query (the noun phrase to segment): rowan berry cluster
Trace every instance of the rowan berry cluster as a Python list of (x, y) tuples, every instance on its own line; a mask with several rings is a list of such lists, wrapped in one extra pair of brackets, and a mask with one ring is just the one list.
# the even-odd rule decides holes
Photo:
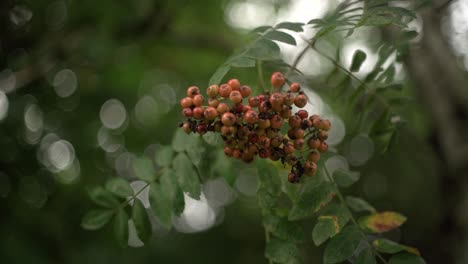
[(225, 144), (224, 153), (228, 156), (250, 163), (257, 156), (264, 159), (268, 158), (274, 161), (280, 161), (284, 164), (289, 164), (292, 168), (287, 180), (292, 183), (298, 182), (303, 175), (314, 176), (318, 168), (316, 163), (320, 158), (320, 153), (329, 150), (326, 141), (331, 124), (329, 120), (322, 119), (317, 115), (311, 115), (305, 110), (300, 110), (293, 114), (292, 109), (293, 104), (300, 109), (307, 105), (308, 100), (299, 83), (290, 83), (288, 91), (281, 92), (281, 88), (285, 85), (286, 81), (283, 75), (279, 72), (274, 72), (271, 77), (271, 84), (275, 92), (265, 92), (257, 96), (251, 96), (252, 89), (248, 85), (243, 85), (235, 78), (222, 85), (211, 85), (206, 90), (207, 99), (201, 93), (198, 87), (192, 86), (187, 89), (187, 96), (180, 101), (186, 121), (179, 125), (187, 133), (197, 133), (202, 135), (208, 132), (216, 132), (221, 134)]

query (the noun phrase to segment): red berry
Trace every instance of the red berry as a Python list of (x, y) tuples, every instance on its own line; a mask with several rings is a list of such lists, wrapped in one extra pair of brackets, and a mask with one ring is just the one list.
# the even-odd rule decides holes
[(328, 132), (324, 131), (320, 131), (318, 134), (318, 138), (323, 141), (327, 139), (328, 137)]
[(232, 92), (232, 88), (228, 85), (226, 84), (222, 84), (219, 88), (219, 95), (224, 98), (228, 98), (231, 92)]
[(281, 88), (285, 83), (285, 79), (282, 73), (278, 72), (274, 72), (271, 77), (270, 81), (272, 86), (275, 88)]
[(301, 87), (299, 83), (293, 82), (295, 83), (291, 83), (290, 87), (290, 91), (296, 93), (300, 91)]
[(202, 123), (198, 125), (196, 129), (198, 133), (202, 135), (206, 133), (207, 131), (207, 125), (203, 123)]
[(230, 89), (235, 90), (239, 91), (240, 89), (240, 83), (238, 79), (231, 79), (226, 83), (232, 88)]
[(270, 108), (271, 107), (269, 107), (267, 102), (261, 102), (259, 106), (258, 107), (258, 111), (261, 113), (265, 113), (269, 112)]
[(303, 138), (299, 138), (295, 140), (294, 140), (293, 144), (295, 149), (298, 150), (302, 150), (305, 145), (305, 142)]
[(198, 87), (196, 86), (190, 86), (187, 90), (187, 97), (191, 97), (192, 98), (196, 95), (200, 93), (200, 91)]
[(245, 113), (253, 109), (252, 108), (252, 107), (248, 105), (243, 105), (243, 112)]
[(187, 97), (183, 98), (180, 102), (180, 106), (181, 104), (182, 108), (189, 108), (193, 106), (193, 101), (191, 97)]
[(260, 158), (269, 158), (271, 156), (271, 152), (269, 148), (260, 148), (258, 154)]
[(243, 98), (245, 98), (247, 97), (251, 94), (251, 90), (252, 91), (250, 87), (246, 85), (244, 85), (240, 87), (240, 91)]
[(182, 110), (182, 114), (186, 117), (191, 117), (193, 116), (193, 112), (191, 108), (185, 108)]
[(283, 108), (280, 112), (281, 117), (284, 119), (288, 119), (292, 116), (292, 112), (290, 108), (289, 110), (289, 107), (283, 106)]
[(248, 111), (244, 114), (244, 119), (247, 123), (252, 124), (253, 124), (259, 121), (258, 116), (257, 112), (256, 112), (252, 110)]
[(308, 112), (305, 110), (299, 110), (297, 113), (298, 116), (302, 119), (306, 119), (308, 116)]
[(258, 145), (262, 148), (268, 148), (270, 145), (270, 140), (267, 136), (263, 135), (264, 136), (260, 136), (258, 141)]
[(237, 119), (235, 115), (229, 112), (227, 112), (223, 114), (221, 119), (222, 123), (226, 126), (232, 126), (236, 123)]
[(295, 148), (294, 147), (291, 143), (287, 143), (283, 146), (283, 150), (285, 154), (290, 154), (294, 153)]
[(243, 112), (244, 108), (244, 106), (240, 103), (236, 103), (238, 104), (234, 105), (233, 110), (236, 111), (234, 112), (239, 114)]
[(203, 105), (204, 99), (203, 95), (199, 94), (198, 94), (194, 96), (193, 99), (193, 104), (198, 107)]
[[(275, 92), (270, 96), (269, 101), (272, 106), (272, 108), (276, 111), (281, 111), (284, 99), (282, 94), (278, 92)], [(280, 110), (275, 110), (278, 109)]]
[(242, 97), (241, 93), (237, 90), (233, 90), (233, 92), (232, 90), (229, 96), (229, 99), (235, 104), (242, 102)]
[(308, 176), (313, 176), (315, 175), (317, 171), (317, 167), (316, 163), (315, 163), (311, 161), (306, 161), (303, 166), (304, 169), (304, 173)]

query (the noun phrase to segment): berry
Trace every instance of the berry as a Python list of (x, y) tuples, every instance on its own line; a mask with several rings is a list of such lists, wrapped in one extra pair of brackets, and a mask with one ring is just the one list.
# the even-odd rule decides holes
[(218, 99), (214, 98), (209, 98), (208, 101), (208, 106), (210, 106), (216, 108), (219, 104), (220, 103)]
[(229, 96), (229, 99), (235, 104), (242, 102), (242, 97), (241, 93), (237, 90), (233, 90), (233, 92), (232, 90)]
[(206, 92), (209, 97), (213, 98), (217, 96), (219, 91), (219, 86), (217, 85), (211, 85), (207, 88)]
[(236, 123), (237, 119), (235, 115), (229, 112), (227, 112), (223, 114), (221, 119), (222, 123), (226, 126), (232, 126)]
[(232, 157), (233, 153), (233, 152), (232, 148), (226, 146), (224, 149), (224, 152), (226, 156), (231, 157)]
[(230, 111), (230, 106), (228, 104), (224, 103), (220, 103), (217, 107), (217, 112), (221, 115), (225, 113)]
[(219, 88), (219, 95), (224, 98), (228, 98), (231, 92), (232, 92), (232, 88), (228, 85), (226, 84), (222, 84)]
[(244, 115), (244, 119), (247, 123), (252, 124), (253, 124), (259, 121), (257, 112), (250, 110), (251, 111), (247, 111)]
[(264, 135), (259, 137), (258, 145), (263, 148), (266, 148), (270, 146), (270, 139), (266, 136)]
[(323, 120), (321, 127), (321, 129), (325, 131), (329, 131), (331, 127), (331, 124), (329, 120), (327, 119), (328, 120)]
[(182, 110), (182, 114), (186, 117), (191, 117), (193, 116), (193, 112), (191, 108), (185, 108)]
[(296, 115), (294, 115), (289, 118), (288, 122), (291, 128), (297, 128), (301, 127), (301, 118), (298, 116)]
[(295, 96), (295, 95), (290, 92), (288, 92), (283, 96), (284, 100), (284, 104), (288, 106), (290, 106), (294, 104)]
[(249, 96), (250, 96), (251, 92), (252, 91), (250, 87), (246, 85), (244, 85), (240, 87), (240, 91), (243, 98), (245, 98)]
[(281, 128), (283, 124), (283, 120), (281, 116), (277, 115), (274, 115), (270, 120), (270, 127), (277, 129), (280, 129)]
[(294, 101), (294, 104), (299, 108), (300, 108), (304, 107), (307, 103), (307, 98), (304, 94), (301, 94), (297, 95)]
[(280, 88), (284, 85), (286, 80), (285, 79), (282, 73), (278, 72), (274, 72), (271, 77), (270, 81), (272, 86), (275, 88)]
[(204, 109), (201, 107), (195, 107), (193, 110), (193, 117), (196, 119), (202, 119), (203, 117)]
[(302, 150), (305, 144), (305, 142), (303, 138), (299, 138), (295, 140), (294, 139), (293, 145), (296, 150)]
[(306, 119), (308, 116), (308, 112), (305, 110), (299, 110), (297, 113), (298, 116), (302, 119)]
[(233, 90), (239, 91), (240, 89), (240, 83), (238, 79), (230, 79), (227, 83), (231, 88)]
[(260, 119), (258, 122), (258, 127), (262, 129), (265, 129), (270, 127), (271, 123), (269, 119)]
[(207, 125), (204, 123), (202, 123), (198, 125), (196, 131), (197, 129), (197, 133), (199, 133), (201, 135), (205, 134), (207, 131)]
[(309, 152), (307, 159), (310, 161), (315, 162), (319, 161), (320, 159), (320, 154), (319, 152), (314, 150), (314, 151)]
[(182, 125), (182, 128), (184, 132), (188, 134), (192, 132), (190, 123), (186, 122), (185, 121)]
[(327, 139), (328, 137), (328, 132), (324, 131), (319, 131), (318, 136), (319, 139), (323, 141)]
[(281, 111), (284, 99), (283, 98), (282, 94), (278, 92), (275, 92), (270, 96), (269, 101), (273, 109), (274, 110), (278, 112)]
[(317, 171), (317, 167), (316, 163), (315, 163), (311, 161), (306, 161), (303, 166), (304, 172), (307, 176), (313, 176), (315, 175)]
[(291, 83), (290, 87), (290, 91), (296, 93), (300, 91), (301, 87), (299, 83), (293, 82), (295, 83)]
[(291, 183), (297, 183), (299, 181), (299, 177), (294, 173), (292, 172), (288, 174), (288, 181)]
[(317, 149), (319, 148), (321, 144), (320, 140), (319, 140), (315, 138), (309, 138), (307, 142), (308, 147), (312, 149)]
[(187, 97), (191, 97), (192, 98), (196, 95), (200, 93), (200, 91), (198, 87), (196, 86), (190, 86), (187, 90)]
[(197, 107), (199, 107), (203, 105), (204, 99), (203, 95), (199, 94), (198, 94), (194, 96), (193, 99), (193, 104)]
[(203, 114), (206, 119), (208, 120), (212, 120), (216, 119), (218, 113), (216, 109), (215, 108), (210, 106), (205, 109)]
[(285, 154), (290, 154), (294, 153), (295, 148), (294, 147), (291, 143), (286, 143), (288, 144), (284, 144), (283, 149)]
[(262, 158), (269, 158), (271, 156), (271, 152), (269, 148), (260, 148), (258, 152), (259, 153), (259, 157)]
[(280, 113), (280, 115), (283, 117), (281, 118), (288, 119), (292, 116), (292, 112), (290, 108), (289, 110), (289, 107), (283, 107), (283, 108)]
[(328, 149), (328, 144), (325, 142), (321, 142), (320, 146), (317, 148), (318, 151), (324, 153), (322, 152), (326, 152)]
[(258, 107), (260, 104), (261, 103), (259, 97), (255, 96), (254, 97), (250, 97), (248, 100), (249, 105), (252, 107)]
[(187, 97), (183, 98), (180, 102), (180, 106), (181, 104), (182, 108), (189, 108), (193, 106), (193, 101), (191, 97)]

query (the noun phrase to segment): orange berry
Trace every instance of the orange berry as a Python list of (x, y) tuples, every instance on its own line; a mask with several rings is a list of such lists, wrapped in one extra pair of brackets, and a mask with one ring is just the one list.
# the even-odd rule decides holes
[(325, 142), (321, 142), (320, 146), (317, 148), (318, 151), (324, 153), (322, 152), (326, 152), (328, 149), (328, 144)]
[(224, 103), (220, 103), (217, 107), (217, 111), (219, 114), (223, 114), (230, 111), (230, 106), (228, 104)]
[(212, 120), (216, 119), (216, 118), (218, 114), (217, 110), (213, 107), (207, 107), (204, 111), (204, 117), (208, 120)]
[(193, 117), (196, 119), (201, 119), (203, 118), (204, 108), (202, 107), (195, 107), (192, 112), (193, 112)]
[(314, 150), (310, 152), (309, 151), (308, 158), (307, 158), (309, 161), (316, 162), (320, 160), (320, 153), (318, 151)]
[(215, 98), (209, 98), (208, 101), (208, 106), (214, 107), (216, 108), (219, 104), (219, 100)]
[(222, 123), (226, 126), (232, 126), (236, 123), (237, 119), (235, 115), (229, 112), (227, 112), (223, 114), (221, 119)]
[(309, 148), (314, 149), (318, 149), (321, 145), (321, 144), (320, 140), (319, 140), (315, 138), (309, 138), (307, 142), (307, 146), (308, 144)]
[(299, 83), (293, 82), (295, 83), (291, 83), (290, 87), (290, 91), (296, 93), (300, 91), (301, 87)]
[(284, 85), (286, 80), (285, 79), (282, 73), (278, 72), (274, 72), (271, 77), (270, 81), (272, 86), (275, 88), (280, 88)]
[(228, 98), (231, 92), (232, 92), (232, 88), (228, 85), (226, 84), (222, 84), (219, 88), (219, 95), (224, 98)]
[(243, 98), (244, 98), (248, 97), (251, 93), (252, 91), (250, 87), (246, 85), (242, 85), (240, 88), (240, 91)]
[(240, 89), (241, 84), (240, 83), (238, 79), (231, 79), (226, 83), (232, 88), (230, 89), (239, 91)]
[(200, 94), (200, 89), (196, 86), (190, 86), (187, 90), (187, 97), (189, 97), (193, 98), (195, 95)]
[(244, 114), (244, 119), (247, 123), (252, 124), (253, 124), (259, 121), (258, 116), (257, 112), (256, 112), (252, 110), (248, 111)]
[(298, 95), (297, 95), (294, 101), (294, 103), (297, 107), (301, 108), (305, 106), (306, 106), (307, 102), (307, 98), (304, 94), (300, 94)]
[(233, 90), (233, 92), (232, 90), (229, 96), (229, 99), (235, 104), (237, 104), (241, 102), (242, 102), (242, 97), (241, 93), (237, 90)]
[(260, 101), (258, 97), (256, 96), (252, 96), (254, 97), (250, 97), (248, 100), (249, 105), (252, 107), (258, 107), (260, 105)]
[(203, 95), (199, 94), (198, 94), (194, 96), (193, 99), (193, 104), (198, 107), (203, 105), (204, 99)]
[(182, 107), (183, 108), (189, 108), (193, 106), (193, 101), (191, 97), (186, 97), (182, 99), (181, 98), (180, 104)]
[(278, 129), (282, 127), (283, 123), (283, 119), (282, 117), (278, 115), (274, 115), (271, 119), (270, 117), (270, 127)]

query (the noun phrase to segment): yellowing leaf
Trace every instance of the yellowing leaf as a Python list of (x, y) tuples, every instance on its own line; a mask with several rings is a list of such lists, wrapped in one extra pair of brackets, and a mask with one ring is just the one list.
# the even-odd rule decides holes
[(386, 212), (377, 213), (367, 216), (363, 217), (359, 219), (359, 224), (365, 229), (374, 233), (380, 233), (387, 232), (394, 229), (399, 227), (406, 221), (406, 217), (400, 214), (395, 212), (388, 211)]

